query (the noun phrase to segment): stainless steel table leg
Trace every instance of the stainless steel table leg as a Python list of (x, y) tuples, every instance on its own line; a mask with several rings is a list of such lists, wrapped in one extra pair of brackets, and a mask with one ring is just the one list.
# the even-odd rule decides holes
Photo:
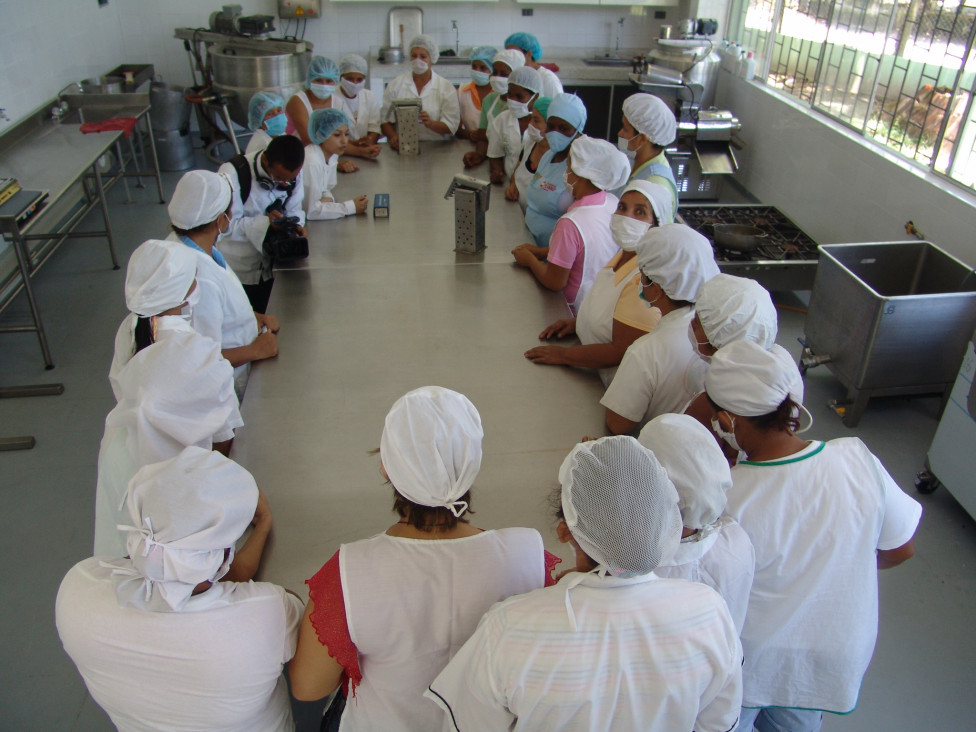
[[(140, 172), (142, 168), (139, 160), (137, 157), (135, 148), (131, 134), (127, 141), (130, 152), (131, 159), (136, 167), (136, 171)], [(137, 182), (136, 187), (141, 189), (145, 187), (141, 175), (137, 175)]]
[(26, 242), (21, 238), (20, 233), (15, 231), (11, 233), (13, 247), (16, 254), (23, 281), (24, 292), (26, 294), (45, 363), (45, 368), (49, 370), (55, 368), (42, 322), (33, 292), (31, 282), (29, 260), (29, 255)]
[(159, 203), (165, 204), (166, 202), (164, 197), (158, 158), (155, 146), (155, 141), (151, 123), (147, 118), (147, 127), (149, 138), (149, 146), (153, 161), (153, 167), (155, 174), (159, 199)]
[(97, 160), (92, 166), (96, 183), (97, 193), (102, 211), (106, 229), (106, 234), (109, 244), (110, 252), (113, 264), (113, 269), (118, 270), (120, 267), (117, 258), (114, 241), (101, 173), (99, 172)]
[(226, 104), (222, 104), (220, 108), (221, 108), (222, 117), (227, 128), (227, 134), (232, 144), (236, 156), (237, 155), (242, 154), (235, 134), (233, 130), (233, 124), (229, 114), (228, 108)]
[(122, 178), (124, 186), (127, 204), (133, 203), (127, 177), (125, 174), (125, 165), (120, 143), (117, 140), (114, 147), (117, 158), (118, 156), (119, 173)]

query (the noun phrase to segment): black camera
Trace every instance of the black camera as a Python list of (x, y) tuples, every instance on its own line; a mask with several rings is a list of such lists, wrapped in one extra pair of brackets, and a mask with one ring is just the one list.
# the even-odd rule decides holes
[[(263, 245), (264, 253), (274, 261), (308, 258), (309, 254), (308, 239), (301, 235), (299, 227), (299, 218), (295, 216), (283, 216), (272, 220), (264, 238)], [(284, 205), (280, 200), (276, 200), (266, 208), (266, 214), (275, 211), (284, 213)]]

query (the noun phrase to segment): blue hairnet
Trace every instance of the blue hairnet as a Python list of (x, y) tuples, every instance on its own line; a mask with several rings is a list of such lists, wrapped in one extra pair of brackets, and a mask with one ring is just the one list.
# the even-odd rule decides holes
[(313, 79), (322, 78), (330, 79), (338, 84), (340, 76), (339, 68), (333, 60), (322, 56), (313, 56), (307, 70), (305, 87), (309, 89)]
[(533, 105), (533, 109), (538, 111), (543, 118), (543, 119), (547, 119), (548, 115), (548, 111), (552, 101), (552, 98), (544, 96), (540, 96), (535, 101)]
[(334, 108), (328, 108), (313, 111), (309, 119), (308, 130), (309, 137), (313, 144), (320, 144), (326, 140), (342, 125), (351, 125), (351, 121), (348, 115), (342, 110)]
[(580, 98), (574, 94), (566, 93), (560, 93), (553, 98), (548, 109), (547, 119), (554, 117), (564, 120), (573, 126), (577, 131), (582, 132), (587, 119), (587, 112), (584, 104)]
[(505, 40), (504, 45), (517, 47), (525, 53), (531, 52), (533, 60), (537, 61), (543, 57), (543, 50), (536, 36), (530, 33), (524, 32), (517, 32), (508, 36)]
[(420, 34), (412, 39), (409, 44), (409, 49), (418, 48), (424, 48), (428, 53), (432, 64), (436, 64), (439, 58), (439, 49), (434, 39), (430, 36), (426, 34)]
[(261, 91), (254, 94), (249, 101), (248, 110), (248, 126), (251, 131), (257, 131), (262, 125), (266, 114), (272, 109), (276, 107), (280, 107), (284, 108), (285, 104), (282, 98), (278, 94), (271, 92)]
[(490, 69), (492, 66), (493, 59), (497, 51), (495, 48), (488, 46), (480, 46), (475, 48), (470, 52), (469, 57), (470, 61), (480, 61), (486, 64)]
[(368, 75), (368, 63), (365, 58), (357, 54), (350, 53), (345, 55), (340, 59), (339, 68), (341, 76), (351, 72), (363, 74), (364, 76)]

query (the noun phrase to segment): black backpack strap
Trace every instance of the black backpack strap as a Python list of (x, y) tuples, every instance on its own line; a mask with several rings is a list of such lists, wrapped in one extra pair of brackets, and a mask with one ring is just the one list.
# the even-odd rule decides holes
[(235, 169), (239, 180), (241, 203), (243, 207), (249, 197), (252, 184), (252, 176), (249, 163), (243, 154), (236, 154), (229, 161)]

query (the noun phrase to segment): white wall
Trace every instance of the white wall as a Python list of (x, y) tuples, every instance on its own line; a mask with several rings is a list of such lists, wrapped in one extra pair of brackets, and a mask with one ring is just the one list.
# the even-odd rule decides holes
[(879, 154), (876, 147), (834, 123), (814, 115), (757, 84), (747, 82), (721, 71), (716, 106), (731, 109), (743, 124), (740, 136), (748, 146), (737, 154), (741, 167), (735, 178), (764, 203), (779, 207), (820, 244), (833, 243), (909, 240), (903, 224), (911, 219), (926, 238), (972, 267), (976, 265), (976, 197), (944, 179), (916, 169), (892, 154)]
[[(96, 0), (35, 0), (28, 4), (0, 0), (0, 106), (14, 122), (52, 97), (69, 82), (102, 73), (121, 63), (154, 63), (157, 72), (169, 83), (187, 85), (190, 81), (189, 64), (181, 42), (172, 36), (175, 26), (207, 27), (210, 13), (223, 5), (223, 0), (110, 0), (107, 6), (99, 7)], [(396, 5), (419, 6), (424, 10), (424, 29), (445, 47), (455, 45), (451, 19), (459, 22), (461, 48), (485, 44), (500, 45), (512, 31), (524, 30), (537, 34), (548, 55), (580, 55), (605, 51), (614, 43), (615, 23), (620, 16), (628, 17), (621, 38), (621, 52), (646, 51), (662, 23), (676, 23), (690, 3), (683, 0), (678, 7), (665, 8), (666, 20), (653, 20), (653, 10), (644, 8), (559, 5), (519, 5), (513, 0), (471, 3), (378, 2), (340, 3), (323, 0), (322, 17), (308, 22), (306, 39), (314, 43), (316, 52), (336, 58), (347, 52), (365, 53), (388, 42), (388, 10)], [(277, 14), (276, 0), (236, 0), (246, 14)], [(522, 18), (522, 7), (532, 7), (534, 17)], [(0, 120), (0, 130), (11, 123)]]

